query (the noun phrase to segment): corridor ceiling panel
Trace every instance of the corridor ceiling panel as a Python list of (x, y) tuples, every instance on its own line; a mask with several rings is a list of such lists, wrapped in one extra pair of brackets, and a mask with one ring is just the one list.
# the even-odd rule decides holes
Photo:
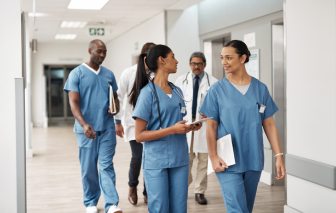
[[(33, 15), (32, 0), (22, 0), (27, 2), (23, 6), (23, 10), (29, 13), (31, 25), (33, 28), (33, 36), (40, 42), (60, 42), (60, 40), (55, 40), (55, 34), (77, 34), (76, 38), (70, 42), (87, 42), (99, 37), (106, 42), (113, 39), (166, 9), (186, 9), (179, 5), (186, 5), (191, 6), (201, 1), (199, 0), (109, 0), (101, 10), (90, 10), (68, 9), (68, 6), (71, 0), (36, 0), (35, 19), (35, 24), (33, 24)], [(62, 21), (74, 21), (87, 22), (87, 25), (83, 28), (60, 28)], [(91, 28), (105, 28), (104, 36), (94, 36), (90, 35), (89, 30)]]

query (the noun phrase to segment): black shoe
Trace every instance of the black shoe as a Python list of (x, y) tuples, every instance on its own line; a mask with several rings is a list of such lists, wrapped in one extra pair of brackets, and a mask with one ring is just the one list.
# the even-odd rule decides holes
[(202, 205), (206, 205), (207, 204), (207, 200), (204, 196), (204, 194), (195, 193), (195, 201), (199, 202), (198, 203)]

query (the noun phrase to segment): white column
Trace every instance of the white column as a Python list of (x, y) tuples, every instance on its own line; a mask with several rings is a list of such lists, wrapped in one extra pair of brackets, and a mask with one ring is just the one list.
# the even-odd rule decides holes
[(0, 39), (1, 52), (0, 50), (1, 67), (0, 71), (1, 75), (0, 92), (1, 101), (0, 108), (0, 116), (1, 120), (0, 125), (0, 133), (1, 137), (0, 146), (0, 169), (1, 173), (0, 178), (0, 212), (13, 213), (18, 212), (18, 207), (19, 203), (18, 199), (17, 176), (16, 136), (15, 91), (15, 82), (14, 78), (18, 77), (22, 77), (21, 44), (21, 9), (20, 0), (11, 0), (6, 2), (2, 1), (2, 10), (0, 14), (0, 24), (1, 28)]

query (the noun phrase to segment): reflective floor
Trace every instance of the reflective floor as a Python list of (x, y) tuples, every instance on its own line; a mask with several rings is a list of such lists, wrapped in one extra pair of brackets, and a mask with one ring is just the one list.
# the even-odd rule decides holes
[[(32, 134), (32, 144), (34, 153), (34, 157), (27, 160), (27, 203), (28, 213), (53, 213), (57, 212), (64, 213), (85, 213), (85, 208), (82, 202), (82, 187), (80, 177), (80, 167), (78, 159), (78, 149), (75, 135), (72, 131), (72, 126), (54, 126), (46, 129), (42, 128), (34, 128)], [(143, 189), (143, 180), (141, 175), (138, 190), (138, 194), (139, 198), (138, 205), (134, 206), (129, 203), (127, 199), (128, 191), (128, 172), (131, 155), (129, 144), (118, 138), (118, 143), (114, 162), (117, 179), (117, 188), (120, 199), (119, 207), (122, 207), (124, 213), (130, 213), (147, 212), (147, 206), (143, 201), (142, 191)], [(253, 213), (282, 213), (285, 202), (285, 196), (284, 187), (269, 186), (260, 182), (258, 189), (256, 200)], [(188, 212), (212, 212), (226, 212), (219, 185), (215, 175), (211, 174), (208, 178), (208, 189), (205, 196), (208, 200), (208, 205), (201, 206), (194, 201), (194, 183), (189, 188)], [(103, 213), (103, 203), (101, 198), (98, 205), (99, 213)], [(195, 174), (195, 165), (193, 171)]]

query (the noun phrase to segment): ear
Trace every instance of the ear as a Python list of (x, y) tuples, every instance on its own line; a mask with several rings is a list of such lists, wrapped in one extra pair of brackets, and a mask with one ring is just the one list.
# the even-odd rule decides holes
[(244, 55), (242, 55), (240, 59), (241, 63), (241, 64), (245, 64), (244, 63), (247, 57), (244, 53)]
[(204, 64), (204, 68), (205, 68), (207, 64), (205, 62)]
[(164, 65), (165, 63), (166, 65), (165, 59), (161, 56), (159, 56), (158, 61), (160, 63)]
[(89, 47), (88, 52), (91, 56), (91, 48), (90, 49)]

